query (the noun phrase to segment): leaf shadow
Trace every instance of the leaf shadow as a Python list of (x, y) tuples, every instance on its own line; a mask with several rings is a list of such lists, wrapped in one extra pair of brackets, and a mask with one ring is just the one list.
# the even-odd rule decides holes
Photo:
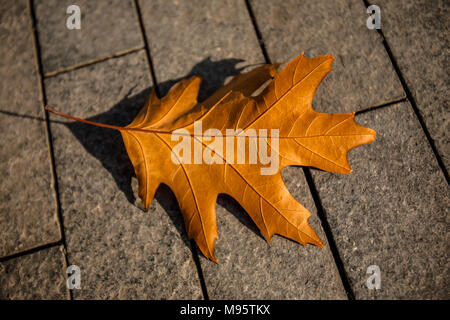
[(167, 185), (162, 183), (159, 186), (156, 191), (154, 199), (149, 209), (151, 212), (155, 206), (155, 199), (161, 206), (167, 214), (170, 219), (175, 227), (178, 233), (186, 246), (190, 248), (190, 242), (188, 238), (187, 233), (185, 230), (184, 222), (182, 218), (177, 200), (172, 190)]
[(230, 196), (226, 194), (219, 194), (217, 201), (217, 203), (224, 208), (234, 216), (237, 220), (263, 240), (266, 240), (256, 225), (245, 210), (235, 199)]

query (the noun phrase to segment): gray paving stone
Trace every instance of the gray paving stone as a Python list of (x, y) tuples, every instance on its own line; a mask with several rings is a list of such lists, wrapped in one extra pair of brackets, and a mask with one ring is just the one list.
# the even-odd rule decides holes
[(52, 176), (50, 168), (49, 151), (46, 139), (45, 127), (40, 99), (39, 81), (35, 63), (33, 36), (27, 2), (23, 0), (6, 4), (2, 3), (0, 11), (0, 71), (2, 77), (0, 84), (0, 171), (1, 182), (0, 193), (0, 256), (8, 255), (60, 239), (59, 228), (56, 216), (56, 207), (52, 185)]
[[(183, 228), (183, 222), (173, 195), (165, 188), (160, 188), (149, 212), (144, 212), (137, 204), (137, 184), (131, 163), (126, 153), (120, 134), (113, 130), (65, 121), (53, 115), (51, 119), (65, 124), (51, 122), (62, 210), (64, 218), (69, 262), (79, 266), (84, 280), (82, 289), (74, 292), (74, 299), (200, 299), (202, 295), (196, 267)], [(126, 125), (136, 116), (149, 92), (151, 81), (144, 51), (131, 54), (49, 78), (45, 81), (49, 104), (64, 112), (94, 121), (119, 125)]]
[[(44, 1), (34, 1), (41, 49), (44, 74), (100, 58), (143, 46), (142, 36), (140, 31), (137, 14), (132, 0), (104, 0), (98, 1), (80, 0), (75, 2), (70, 0), (48, 0)], [(67, 29), (66, 22), (70, 14), (66, 13), (67, 7), (73, 4), (79, 5), (81, 13), (81, 29)]]
[(366, 20), (368, 16), (362, 1), (340, 0), (336, 1), (320, 0), (289, 0), (280, 2), (270, 1), (250, 1), (264, 42), (269, 55), (272, 61), (288, 61), (304, 52), (307, 57), (330, 54), (335, 57), (333, 69), (320, 86), (315, 96), (313, 104), (316, 110), (324, 112), (352, 112), (399, 99), (405, 96), (402, 88), (376, 30), (369, 30), (366, 26)]
[(448, 75), (449, 65), (449, 44), (448, 35), (450, 31), (448, 1), (433, 1), (419, 0), (404, 2), (382, 0), (375, 3), (381, 7), (381, 27), (399, 67), (423, 117), (426, 125), (448, 171), (450, 164), (450, 117), (448, 91), (449, 79)]
[(202, 257), (201, 261), (209, 296), (214, 299), (346, 299), (346, 295), (318, 217), (302, 169), (298, 167), (290, 167), (283, 170), (283, 178), (290, 192), (307, 208), (312, 212), (309, 222), (325, 245), (324, 249), (310, 245), (304, 246), (285, 238), (275, 235), (269, 245), (247, 214), (235, 201), (231, 201), (229, 197), (221, 196), (217, 207), (218, 227), (219, 237), (216, 241), (216, 256), (219, 261), (218, 266)]
[(244, 2), (235, 0), (231, 1), (210, 1), (206, 0), (194, 1), (172, 1), (159, 0), (155, 1), (139, 1), (157, 79), (164, 95), (179, 78), (194, 74), (201, 76), (204, 80), (200, 94), (200, 100), (204, 99), (216, 89), (221, 86), (228, 77), (240, 73), (243, 67), (253, 64), (265, 63)]
[[(448, 299), (449, 256), (449, 189), (442, 172), (437, 163), (409, 103), (402, 103), (376, 110), (357, 116), (357, 122), (377, 131), (377, 141), (352, 151), (348, 158), (354, 171), (348, 175), (331, 174), (314, 170), (313, 176), (321, 198), (340, 253), (357, 299)], [(367, 269), (370, 265), (379, 265), (381, 272), (381, 290), (370, 290), (366, 287)]]
[[(230, 197), (220, 196), (217, 209), (219, 238), (216, 243), (216, 255), (219, 260), (219, 265), (205, 259), (200, 253), (202, 266), (209, 297), (213, 299), (262, 298), (280, 299), (285, 298), (327, 298), (346, 299), (345, 293), (328, 246), (323, 249), (311, 246), (305, 247), (286, 239), (275, 236), (269, 246), (259, 233), (244, 211)], [(200, 101), (222, 85), (227, 77), (237, 73), (246, 66), (264, 61), (251, 21), (243, 1), (205, 1), (184, 2), (166, 1), (140, 2), (144, 23), (157, 78), (163, 94), (178, 80), (187, 75), (196, 74), (202, 76), (206, 84), (201, 88)], [(289, 168), (284, 176), (295, 197), (314, 213), (310, 220), (323, 241), (326, 240), (315, 212), (314, 205), (301, 168)]]
[(23, 256), (0, 263), (0, 300), (32, 300), (61, 299), (68, 299), (69, 297), (66, 285), (65, 265), (62, 247), (52, 247), (52, 248), (41, 250), (34, 253)]

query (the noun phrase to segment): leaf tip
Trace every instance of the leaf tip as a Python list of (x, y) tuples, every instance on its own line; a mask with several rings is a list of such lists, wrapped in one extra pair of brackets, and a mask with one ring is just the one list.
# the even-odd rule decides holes
[(317, 234), (314, 233), (314, 236), (307, 242), (310, 244), (323, 248), (325, 245), (322, 241), (317, 235)]
[(267, 236), (265, 236), (265, 238), (269, 245), (271, 243), (272, 237), (274, 235), (270, 234)]
[(335, 60), (333, 56), (330, 54), (326, 54), (324, 57), (327, 59), (331, 60), (332, 63), (334, 60)]
[(316, 246), (317, 244), (317, 246), (322, 248), (326, 246), (325, 245), (319, 238), (319, 242), (317, 242)]
[(219, 264), (219, 262), (215, 255), (214, 248), (213, 246), (212, 250), (208, 250), (210, 249), (208, 248), (207, 254), (204, 252), (203, 252), (206, 257), (207, 258), (217, 264)]
[(374, 139), (369, 142), (372, 142), (376, 140), (377, 132), (374, 130), (369, 128), (370, 132), (371, 136), (372, 134), (372, 139)]

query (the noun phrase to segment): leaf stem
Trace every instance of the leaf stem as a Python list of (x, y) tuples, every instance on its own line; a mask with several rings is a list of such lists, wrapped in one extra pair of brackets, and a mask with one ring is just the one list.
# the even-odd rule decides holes
[(123, 127), (113, 125), (105, 124), (91, 121), (83, 119), (69, 115), (56, 110), (48, 106), (45, 106), (45, 109), (50, 112), (68, 119), (74, 120), (76, 121), (85, 123), (96, 126), (108, 128), (117, 130), (121, 130), (128, 129)]
[(50, 112), (63, 117), (69, 119), (88, 124), (100, 127), (108, 128), (121, 131), (135, 131), (148, 132), (166, 134), (178, 134), (171, 131), (169, 131), (150, 129), (134, 128), (128, 127), (124, 127), (107, 124), (101, 123), (96, 122), (83, 119), (66, 114), (56, 110), (48, 106), (45, 106), (45, 109)]

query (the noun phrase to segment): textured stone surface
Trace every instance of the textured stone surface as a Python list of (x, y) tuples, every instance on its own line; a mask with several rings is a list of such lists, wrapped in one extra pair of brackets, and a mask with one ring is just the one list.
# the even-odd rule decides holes
[[(50, 72), (118, 53), (138, 47), (142, 47), (143, 43), (135, 8), (132, 0), (106, 0), (98, 1), (80, 0), (75, 2), (70, 0), (48, 0), (44, 1), (34, 1), (42, 55), (44, 73)], [(66, 25), (67, 18), (71, 15), (66, 13), (67, 7), (73, 4), (79, 5), (81, 13), (81, 29), (68, 29)]]
[[(55, 155), (62, 209), (65, 225), (69, 261), (81, 268), (84, 284), (82, 289), (74, 292), (75, 299), (176, 299), (196, 299), (202, 297), (197, 271), (184, 230), (182, 219), (175, 200), (167, 188), (160, 188), (148, 213), (141, 210), (135, 201), (137, 190), (133, 169), (127, 155), (119, 132), (78, 123), (69, 123), (55, 116), (53, 120), (62, 121), (66, 124), (52, 122), (51, 127), (54, 140)], [(119, 125), (126, 125), (135, 117), (149, 92), (148, 88), (151, 82), (143, 51), (131, 54), (46, 79), (46, 84), (49, 104), (64, 112), (94, 121)], [(133, 180), (136, 188), (132, 190)]]
[(317, 247), (310, 245), (304, 246), (288, 239), (275, 235), (269, 245), (245, 211), (234, 201), (227, 197), (221, 196), (217, 207), (218, 227), (219, 237), (216, 241), (216, 256), (219, 261), (219, 266), (201, 256), (201, 261), (209, 296), (213, 299), (343, 299), (347, 298), (319, 220), (301, 167), (290, 167), (283, 170), (283, 178), (289, 190), (297, 200), (312, 212), (309, 222), (325, 244), (324, 248)]
[[(216, 255), (219, 260), (219, 265), (207, 260), (199, 252), (209, 297), (213, 299), (260, 298), (280, 299), (285, 298), (347, 298), (328, 247), (321, 249), (313, 246), (305, 247), (286, 239), (275, 236), (269, 246), (243, 210), (230, 197), (220, 196), (217, 208), (219, 238), (216, 243)], [(187, 75), (196, 74), (204, 78), (205, 86), (201, 88), (200, 100), (224, 83), (227, 77), (237, 73), (241, 68), (252, 64), (264, 62), (254, 29), (243, 1), (189, 1), (184, 2), (166, 1), (141, 2), (141, 8), (157, 78), (164, 94), (176, 80)], [(293, 195), (314, 213), (314, 205), (301, 169), (291, 169), (286, 172), (285, 177), (293, 188)], [(326, 240), (316, 216), (309, 218), (324, 242)]]
[[(357, 122), (377, 130), (377, 141), (369, 145), (358, 148), (350, 153), (349, 160), (354, 172), (348, 175), (333, 174), (314, 170), (313, 176), (321, 198), (340, 253), (357, 299), (381, 298), (386, 299), (448, 299), (449, 256), (449, 189), (444, 177), (436, 161), (410, 105), (405, 102), (357, 116)], [(365, 284), (367, 277), (366, 271), (369, 265), (378, 265), (381, 270), (381, 290), (368, 290)]]
[(448, 35), (450, 31), (449, 16), (449, 4), (445, 1), (435, 1), (419, 0), (409, 1), (405, 3), (393, 0), (387, 1), (375, 1), (380, 7), (382, 15), (382, 31), (388, 42), (399, 67), (423, 117), (426, 125), (448, 170), (450, 165), (450, 117), (448, 92), (449, 78), (449, 57), (450, 53)]
[(332, 54), (335, 58), (333, 69), (318, 89), (313, 104), (318, 111), (329, 112), (352, 112), (405, 97), (402, 88), (376, 30), (369, 30), (366, 26), (366, 20), (368, 16), (362, 1), (340, 0), (336, 1), (320, 0), (289, 0), (281, 2), (267, 1), (250, 1), (267, 50), (272, 61), (288, 61), (303, 52), (308, 57), (326, 54)]
[(200, 94), (200, 101), (206, 97), (216, 89), (222, 85), (225, 79), (240, 72), (242, 68), (251, 64), (264, 63), (264, 59), (262, 54), (249, 16), (243, 1), (211, 1), (207, 0), (193, 1), (174, 1), (159, 0), (155, 1), (139, 1), (157, 79), (163, 95), (178, 79), (194, 74), (201, 76), (204, 80)]
[(2, 79), (0, 83), (0, 189), (0, 256), (4, 256), (50, 242), (58, 241), (60, 237), (53, 192), (49, 156), (40, 97), (39, 81), (34, 60), (33, 37), (29, 13), (26, 1), (15, 1), (8, 4), (4, 2), (0, 5), (0, 72)]
[(66, 281), (64, 257), (62, 251), (62, 247), (53, 247), (0, 263), (0, 300), (18, 299), (23, 300), (37, 299), (41, 300), (46, 299), (68, 299), (68, 292), (66, 288)]
[[(449, 189), (409, 103), (400, 103), (358, 115), (356, 121), (378, 130), (378, 141), (350, 152), (349, 159), (354, 170), (349, 176), (311, 170), (351, 284), (358, 299), (448, 298)], [(161, 186), (149, 211), (142, 212), (136, 190), (137, 183), (119, 133), (52, 116), (51, 124), (69, 262), (81, 267), (82, 289), (74, 291), (74, 299), (143, 299), (202, 298), (199, 280), (176, 199), (167, 187)], [(36, 73), (31, 17), (25, 0), (0, 2), (0, 132), (0, 257), (60, 239), (40, 97), (39, 79)], [(354, 111), (403, 98), (404, 94), (377, 32), (366, 28), (367, 13), (362, 1), (289, 0), (281, 2), (250, 1), (271, 61), (287, 61), (303, 51), (309, 56), (330, 53), (335, 56), (334, 69), (319, 88), (314, 103), (317, 110), (328, 112)], [(276, 235), (268, 245), (243, 209), (228, 196), (220, 196), (217, 207), (219, 238), (216, 243), (217, 265), (207, 260), (198, 252), (210, 298), (299, 299), (345, 299), (346, 295), (327, 244), (324, 248), (301, 245)], [(231, 76), (264, 59), (244, 1), (139, 1), (159, 88), (164, 95), (177, 80), (193, 74), (203, 76), (200, 101)], [(443, 1), (428, 2), (416, 0), (407, 3), (385, 0), (377, 2), (382, 11), (382, 29), (439, 152), (448, 168), (448, 100), (446, 96), (448, 60), (448, 9)], [(34, 1), (44, 70), (47, 74), (142, 47), (143, 43), (133, 0), (76, 1)], [(144, 102), (151, 83), (144, 50), (45, 79), (49, 104), (65, 112), (95, 121), (123, 125), (128, 124)], [(58, 246), (0, 262), (0, 299), (67, 299), (64, 255)], [(286, 168), (283, 177), (291, 193), (313, 213), (310, 222), (325, 243), (325, 238), (301, 168)], [(79, 4), (82, 12), (82, 30), (66, 29), (66, 9), (69, 4)], [(379, 265), (381, 269), (381, 290), (367, 290), (368, 265)]]

